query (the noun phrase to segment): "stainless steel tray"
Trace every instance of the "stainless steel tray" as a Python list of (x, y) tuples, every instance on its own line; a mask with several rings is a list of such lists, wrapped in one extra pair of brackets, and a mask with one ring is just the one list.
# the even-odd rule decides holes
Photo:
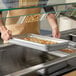
[[(9, 40), (9, 43), (16, 44), (22, 46), (31, 48), (44, 51), (52, 51), (62, 49), (67, 48), (69, 41), (67, 40), (59, 39), (46, 36), (39, 35), (33, 34), (26, 34), (22, 35), (16, 36)], [(32, 37), (44, 40), (50, 41), (57, 42), (57, 44), (42, 44), (38, 43), (25, 40), (19, 38), (25, 38), (26, 37)]]
[(67, 52), (59, 50), (55, 51), (51, 51), (48, 53), (61, 57), (65, 57), (70, 55), (74, 53), (76, 53), (76, 47), (75, 49), (76, 43), (74, 42), (70, 41), (67, 48), (64, 49), (70, 49), (74, 51), (72, 52)]

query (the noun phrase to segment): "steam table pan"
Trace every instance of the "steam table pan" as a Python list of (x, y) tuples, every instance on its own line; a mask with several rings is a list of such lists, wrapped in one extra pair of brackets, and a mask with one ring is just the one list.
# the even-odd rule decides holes
[[(26, 34), (22, 35), (19, 35), (15, 36), (11, 39), (9, 40), (9, 44), (10, 43), (22, 46), (35, 49), (43, 51), (51, 51), (63, 49), (68, 47), (68, 45), (69, 41), (67, 40), (60, 39), (51, 37), (45, 36), (34, 34)], [(39, 43), (26, 40), (22, 39), (23, 38), (35, 38), (48, 41), (50, 42), (51, 41), (57, 43), (55, 44), (43, 44)]]

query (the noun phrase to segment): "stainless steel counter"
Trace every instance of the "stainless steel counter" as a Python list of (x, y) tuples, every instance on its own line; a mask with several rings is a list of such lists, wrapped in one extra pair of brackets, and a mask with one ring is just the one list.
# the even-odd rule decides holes
[[(72, 54), (64, 57), (60, 57), (55, 55), (52, 55), (50, 52), (49, 54), (45, 52), (39, 51), (41, 50), (36, 50), (32, 49), (19, 46), (10, 44), (5, 44), (7, 45), (2, 44), (1, 46), (0, 44), (0, 71), (2, 75), (0, 76), (5, 76), (3, 75), (10, 76), (19, 76), (24, 75), (29, 76), (25, 74), (29, 74), (30, 73), (38, 70), (41, 69), (48, 67), (51, 67), (53, 70), (50, 72), (54, 71), (59, 68), (59, 69), (64, 67), (67, 66), (68, 62), (66, 65), (66, 61), (70, 59), (76, 58), (76, 54)], [(57, 66), (57, 68), (51, 66), (57, 65), (55, 64), (59, 64)], [(63, 64), (60, 63), (64, 62), (63, 63)]]
[(57, 70), (58, 69), (60, 69), (67, 66), (67, 64), (72, 66), (75, 67), (76, 67), (75, 64), (76, 66), (76, 56), (75, 52), (74, 54), (69, 54), (61, 53), (57, 52), (57, 51), (53, 53), (54, 52), (50, 53), (49, 51), (49, 54), (45, 53), (41, 52), (43, 51), (37, 50), (32, 49), (19, 46), (11, 44), (0, 44), (0, 76), (5, 76), (3, 75), (10, 76), (22, 76), (20, 75), (30, 76), (29, 74), (33, 75), (31, 73), (36, 71), (40, 69), (41, 69), (45, 68), (44, 69), (48, 67), (51, 68), (50, 71), (51, 72), (53, 72)]
[(17, 74), (16, 74), (12, 76), (16, 76), (19, 75), (17, 76), (24, 74), (26, 74), (41, 68), (45, 66), (43, 63), (46, 63), (53, 60), (57, 58), (59, 58), (59, 57), (46, 53), (41, 51), (32, 49), (19, 46), (15, 45), (10, 45), (4, 46), (6, 45), (1, 45), (0, 50), (0, 69), (3, 75), (7, 75), (11, 73), (13, 73), (19, 71), (23, 71), (24, 69), (27, 71), (25, 71), (21, 73), (21, 72)]

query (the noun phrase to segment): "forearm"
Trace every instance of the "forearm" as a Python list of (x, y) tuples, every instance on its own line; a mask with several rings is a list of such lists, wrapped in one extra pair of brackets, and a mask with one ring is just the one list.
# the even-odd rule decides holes
[(52, 35), (53, 37), (60, 38), (60, 34), (58, 25), (57, 20), (54, 14), (48, 14), (47, 17), (49, 23), (52, 29)]
[(1, 18), (2, 18), (2, 12), (0, 12), (0, 26), (4, 25), (3, 24), (3, 22)]
[(12, 35), (11, 31), (8, 30), (3, 24), (3, 22), (1, 18), (2, 18), (2, 13), (0, 13), (0, 27), (1, 37), (3, 40), (5, 44), (6, 42), (6, 41), (10, 39), (11, 37), (12, 39)]
[(57, 20), (55, 16), (55, 14), (51, 14), (53, 13), (47, 15), (47, 19), (52, 29), (57, 28), (58, 28), (58, 25)]
[(0, 12), (0, 32), (2, 32), (6, 30), (5, 26), (3, 26), (3, 20), (1, 19), (2, 17), (2, 12)]

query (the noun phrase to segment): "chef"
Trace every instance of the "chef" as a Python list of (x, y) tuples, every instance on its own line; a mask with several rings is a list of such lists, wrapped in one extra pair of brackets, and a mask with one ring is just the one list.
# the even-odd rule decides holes
[[(8, 18), (7, 17), (6, 22), (4, 27), (2, 19), (0, 19), (0, 25), (1, 38), (5, 41), (6, 41), (11, 38), (12, 38), (12, 35), (15, 35), (29, 33), (40, 34), (40, 28), (39, 23), (40, 15), (36, 15), (28, 16), (25, 17), (22, 23), (18, 23), (18, 22), (20, 19), (19, 15), (20, 16), (21, 15), (33, 14), (42, 12), (41, 11), (41, 8), (31, 8), (29, 9), (21, 9), (8, 11), (7, 16), (8, 17), (12, 17), (14, 18)], [(8, 73), (20, 70), (21, 69), (25, 68), (26, 60), (27, 62), (29, 57), (29, 59), (35, 56), (35, 59), (37, 55), (36, 52), (31, 53), (33, 52), (29, 50), (33, 50), (34, 51), (33, 49), (27, 48), (25, 49), (24, 47), (16, 46), (11, 46), (10, 49), (11, 49), (10, 51), (8, 47), (7, 52), (6, 49), (2, 49), (5, 50), (1, 52), (0, 55), (0, 63), (1, 61), (0, 65), (2, 65), (4, 66), (1, 66), (1, 70), (2, 70), (6, 73)], [(47, 2), (48, 1), (46, 0), (42, 0), (38, 1), (40, 0), (2, 0), (3, 2), (6, 6), (6, 8), (10, 8), (15, 5), (12, 5), (13, 2), (13, 4), (16, 3), (19, 3), (17, 4), (18, 6), (19, 7), (32, 6), (36, 6), (41, 5), (42, 7), (42, 3), (44, 6)], [(56, 14), (50, 13), (46, 15), (48, 16), (46, 17), (52, 29), (52, 36), (55, 37), (59, 38), (60, 37), (60, 33), (58, 27), (58, 26), (55, 15)], [(53, 7), (51, 7), (47, 6), (49, 7), (44, 7), (45, 12), (47, 12), (54, 11)], [(2, 17), (2, 12), (0, 12), (0, 18)], [(44, 2), (44, 4), (39, 1), (45, 1), (46, 1), (46, 2)], [(34, 21), (32, 23), (32, 18), (36, 21)], [(35, 18), (38, 17), (38, 20), (36, 20), (34, 18)], [(18, 17), (13, 17), (14, 16), (18, 16)], [(29, 20), (29, 22), (26, 21)], [(30, 75), (33, 76), (35, 75)], [(33, 5), (32, 3), (33, 1)], [(30, 17), (30, 21), (29, 19)]]
[[(17, 23), (20, 18), (20, 17), (15, 17), (15, 18), (8, 18), (6, 20), (5, 26), (3, 26), (2, 20), (0, 19), (0, 32), (1, 32), (1, 38), (6, 41), (12, 37), (12, 35), (25, 34), (25, 33), (34, 33), (34, 34), (40, 34), (40, 26), (39, 26), (39, 19), (37, 21), (33, 21), (33, 22), (26, 22), (26, 20), (28, 20), (30, 18), (30, 21), (32, 17), (34, 19), (35, 16), (37, 16), (37, 15), (33, 15), (28, 17), (28, 16), (26, 16), (26, 18), (24, 19), (23, 23), (21, 23), (19, 24), (19, 23)], [(7, 13), (7, 17), (20, 16), (20, 15), (35, 14), (35, 13), (40, 13), (41, 12), (41, 8), (19, 9), (18, 10), (11, 10), (11, 11), (8, 11), (8, 13)], [(56, 20), (55, 14), (52, 13), (47, 14), (47, 17), (46, 17), (52, 29), (52, 36), (58, 38), (60, 37), (59, 29), (58, 29), (58, 25)], [(47, 0), (44, 1), (44, 3), (41, 4), (39, 3), (43, 2), (43, 0), (41, 0), (39, 1), (39, 0), (20, 0), (18, 1), (18, 0), (13, 0), (13, 2), (12, 3), (16, 3), (17, 2), (18, 3), (19, 2), (19, 5), (18, 5), (19, 7), (26, 7), (27, 6), (28, 7), (28, 6), (38, 6), (38, 5), (42, 5), (42, 4), (45, 5), (47, 1)], [(10, 4), (10, 5), (8, 3), (11, 3), (12, 0), (10, 0), (10, 2), (9, 2), (9, 0), (8, 1), (7, 0), (2, 0), (7, 7), (8, 8), (12, 7), (12, 4)], [(53, 7), (50, 7), (50, 6), (44, 7), (45, 12), (50, 12), (50, 11), (54, 11)], [(0, 17), (2, 16), (2, 13), (0, 12)], [(40, 18), (39, 16), (38, 18)], [(42, 1), (40, 2), (40, 1)], [(31, 2), (31, 3), (30, 3)], [(9, 6), (8, 5), (9, 5)], [(47, 25), (46, 26), (47, 26)]]

